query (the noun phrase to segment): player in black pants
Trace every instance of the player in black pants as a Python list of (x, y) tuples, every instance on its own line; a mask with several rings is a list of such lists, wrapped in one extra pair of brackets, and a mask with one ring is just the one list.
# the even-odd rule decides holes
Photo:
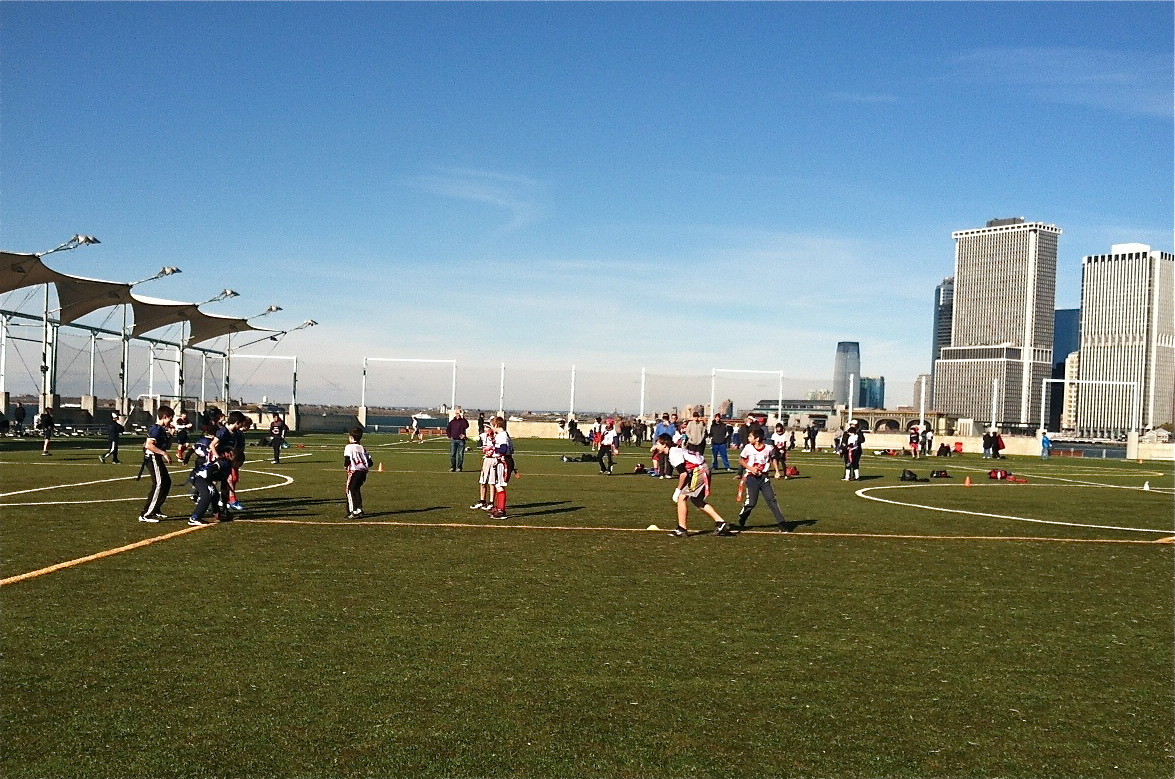
[(120, 463), (119, 456), (119, 443), (120, 435), (124, 432), (125, 428), (122, 422), (123, 417), (118, 412), (113, 413), (107, 429), (108, 447), (108, 451), (99, 457), (104, 464), (109, 457), (115, 465)]
[(155, 523), (167, 518), (161, 511), (162, 507), (168, 496), (172, 482), (167, 466), (170, 462), (170, 456), (167, 451), (171, 444), (171, 428), (174, 412), (170, 406), (159, 406), (156, 423), (149, 429), (144, 446), (144, 461), (142, 470), (148, 471), (152, 479), (152, 487), (143, 510), (138, 521)]

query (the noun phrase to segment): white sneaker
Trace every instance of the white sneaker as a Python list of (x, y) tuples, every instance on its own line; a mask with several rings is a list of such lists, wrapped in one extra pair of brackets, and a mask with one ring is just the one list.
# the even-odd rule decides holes
[(481, 509), (485, 508), (485, 504), (479, 501), (468, 508), (475, 510)]

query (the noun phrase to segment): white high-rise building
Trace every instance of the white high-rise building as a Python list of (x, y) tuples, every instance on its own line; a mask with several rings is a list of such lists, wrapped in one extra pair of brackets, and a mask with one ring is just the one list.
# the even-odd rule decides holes
[(1039, 425), (1042, 381), (1051, 377), (1057, 247), (1061, 229), (1054, 225), (1014, 218), (990, 220), (985, 227), (955, 232), (955, 266), (950, 346), (942, 348), (934, 370), (934, 408), (948, 414), (1001, 426), (1034, 428)]
[[(1077, 388), (1076, 429), (1081, 436), (1119, 437), (1129, 431), (1173, 421), (1175, 406), (1175, 254), (1153, 250), (1146, 244), (1130, 243), (1113, 245), (1109, 254), (1087, 256), (1082, 259), (1081, 341), (1079, 374), (1082, 382)], [(1118, 382), (1099, 386), (1088, 381)]]

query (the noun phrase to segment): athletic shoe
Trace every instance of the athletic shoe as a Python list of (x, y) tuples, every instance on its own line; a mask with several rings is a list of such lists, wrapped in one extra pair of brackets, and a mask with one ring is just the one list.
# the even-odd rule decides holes
[(485, 504), (480, 501), (468, 507), (473, 510), (476, 510), (486, 508), (486, 504)]
[(348, 517), (352, 519), (358, 519), (363, 516), (363, 512), (360, 508), (351, 512)]
[(156, 523), (160, 521), (158, 517), (154, 515), (142, 515), (138, 517), (139, 522)]
[(107, 462), (106, 461), (106, 455), (104, 454), (99, 456), (100, 461), (103, 463)]
[(494, 519), (498, 519), (503, 520), (508, 519), (508, 515), (503, 511), (495, 510), (490, 511), (490, 517)]
[(227, 507), (230, 511), (241, 512), (245, 510), (245, 507), (238, 501), (234, 501), (229, 503)]
[(689, 536), (688, 530), (679, 526), (675, 530), (671, 531), (667, 534), (671, 537), (682, 538)]
[(732, 528), (730, 524), (726, 522), (720, 522), (715, 530), (715, 536), (732, 536), (736, 535), (736, 531)]
[(493, 511), (493, 505), (488, 503), (482, 505), (481, 510), (486, 511), (488, 512)]
[(211, 520), (207, 520), (202, 518), (193, 516), (189, 518), (188, 525), (193, 526), (202, 526), (212, 524)]

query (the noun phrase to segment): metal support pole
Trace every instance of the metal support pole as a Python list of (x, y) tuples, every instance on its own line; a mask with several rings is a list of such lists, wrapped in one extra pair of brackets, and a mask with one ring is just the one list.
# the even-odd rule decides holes
[(777, 423), (783, 423), (782, 407), (783, 393), (783, 372), (780, 370), (778, 380), (777, 413)]
[(641, 371), (640, 388), (639, 417), (643, 421), (645, 417), (646, 377), (646, 368), (642, 367)]
[(991, 402), (991, 427), (998, 430), (997, 405), (999, 382), (999, 378), (993, 378)]
[(711, 373), (710, 402), (709, 408), (711, 416), (714, 412), (716, 401), (716, 369), (712, 368)]
[(368, 369), (368, 358), (365, 357), (363, 361), (361, 388), (361, 399), (360, 406), (361, 408), (366, 407), (367, 375)]
[[(451, 395), (450, 410), (454, 409), (456, 405), (457, 368), (457, 364), (454, 359), (452, 367), (452, 374)], [(503, 372), (504, 370), (504, 363), (503, 365)]]
[(926, 377), (924, 373), (921, 378), (920, 397), (919, 422), (920, 430), (924, 432), (926, 427), (925, 414), (926, 392)]
[(4, 394), (7, 390), (6, 379), (7, 347), (9, 321), (9, 317), (5, 316), (0, 317), (0, 394)]
[(499, 397), (498, 412), (499, 416), (504, 416), (504, 397), (505, 375), (505, 363), (503, 362), (500, 369), (500, 376)]
[(232, 334), (230, 333), (227, 338), (226, 345), (226, 350), (223, 369), (223, 400), (225, 404), (225, 412), (229, 407), (230, 389), (231, 391), (230, 382), (231, 361), (232, 347)]
[(848, 418), (845, 424), (852, 419), (854, 409), (856, 393), (853, 388), (856, 383), (856, 374), (850, 374), (849, 378), (848, 399), (849, 403), (848, 408)]
[(569, 418), (574, 415), (575, 399), (575, 368), (574, 364), (571, 368), (571, 384), (569, 410)]
[(96, 346), (97, 334), (91, 330), (90, 337), (90, 354), (89, 371), (88, 396), (95, 397), (95, 374)]
[(43, 324), (42, 331), (42, 356), (40, 368), (42, 373), (41, 390), (41, 400), (40, 404), (42, 414), (48, 405), (49, 387), (49, 341), (50, 335), (49, 312), (49, 284), (45, 283), (44, 291)]

